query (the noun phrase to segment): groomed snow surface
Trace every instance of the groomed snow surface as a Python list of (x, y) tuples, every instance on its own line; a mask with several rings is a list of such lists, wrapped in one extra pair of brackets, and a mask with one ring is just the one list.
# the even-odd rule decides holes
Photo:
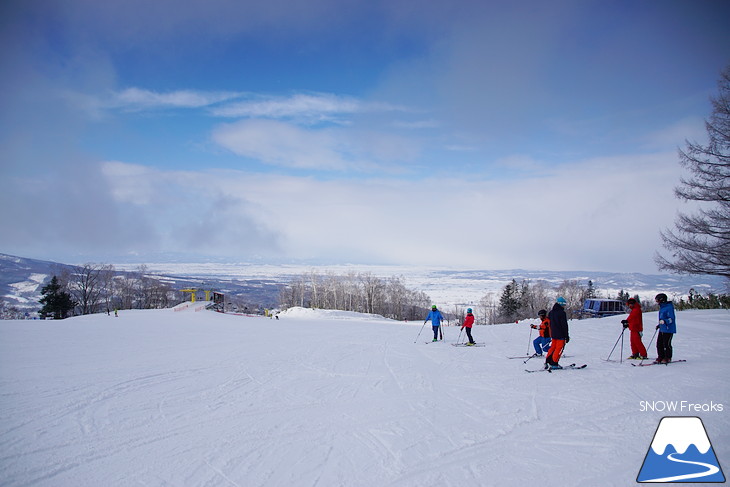
[[(506, 358), (527, 353), (531, 333), (528, 323), (474, 327), (475, 339), (488, 345), (480, 348), (453, 347), (460, 328), (446, 327), (444, 342), (430, 343), (430, 323), (416, 341), (422, 322), (402, 323), (379, 318), (295, 310), (276, 319), (225, 315), (192, 307), (179, 313), (171, 310), (121, 311), (118, 316), (94, 315), (58, 321), (0, 321), (0, 486), (514, 486), (545, 485), (593, 487), (633, 485), (662, 416), (700, 416), (722, 467), (730, 468), (730, 315), (727, 310), (679, 312), (674, 357), (688, 362), (666, 366), (634, 367), (630, 362), (604, 362), (621, 332), (620, 317), (571, 322), (571, 340), (562, 363), (588, 363), (587, 369), (527, 374), (525, 368), (540, 369), (541, 361)], [(723, 411), (646, 411), (644, 402), (679, 401), (706, 406), (721, 403)], [(644, 345), (650, 341), (658, 314), (646, 313)], [(630, 355), (626, 333), (623, 356)], [(619, 359), (620, 342), (612, 357)]]

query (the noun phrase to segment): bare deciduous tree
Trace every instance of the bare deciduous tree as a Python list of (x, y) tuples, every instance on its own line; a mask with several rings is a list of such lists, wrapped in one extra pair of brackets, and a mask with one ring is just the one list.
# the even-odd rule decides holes
[(370, 273), (361, 274), (350, 272), (344, 276), (338, 276), (330, 272), (323, 277), (313, 270), (291, 280), (289, 284), (281, 290), (279, 298), (281, 307), (304, 306), (315, 308), (336, 309), (379, 314), (386, 317), (401, 320), (423, 319), (424, 310), (430, 305), (430, 299), (424, 292), (407, 289), (403, 277), (393, 277), (389, 279), (382, 279)]
[(679, 152), (680, 163), (693, 174), (690, 178), (682, 178), (674, 194), (681, 200), (698, 202), (701, 206), (697, 213), (692, 215), (681, 213), (675, 222), (675, 228), (661, 232), (664, 247), (672, 254), (669, 258), (657, 253), (654, 259), (660, 269), (678, 273), (716, 275), (730, 279), (730, 66), (723, 72), (719, 85), (719, 96), (712, 98), (713, 112), (706, 124), (709, 142), (705, 145), (688, 141), (686, 149)]
[(110, 281), (109, 274), (113, 273), (113, 267), (109, 265), (88, 263), (76, 269), (69, 277), (68, 286), (70, 292), (77, 304), (80, 314), (84, 315), (97, 312), (99, 307), (104, 299), (105, 291), (104, 284)]

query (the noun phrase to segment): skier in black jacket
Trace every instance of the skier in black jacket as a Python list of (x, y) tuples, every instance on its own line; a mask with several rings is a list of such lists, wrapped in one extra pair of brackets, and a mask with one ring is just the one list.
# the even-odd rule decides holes
[(554, 306), (548, 315), (550, 322), (552, 343), (548, 351), (545, 366), (546, 369), (550, 368), (557, 369), (562, 368), (558, 363), (566, 343), (569, 342), (569, 330), (567, 316), (563, 307), (568, 303), (562, 296), (557, 298)]

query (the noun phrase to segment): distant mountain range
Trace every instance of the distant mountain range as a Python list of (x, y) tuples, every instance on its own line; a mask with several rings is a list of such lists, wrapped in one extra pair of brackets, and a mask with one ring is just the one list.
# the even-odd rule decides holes
[[(146, 263), (146, 273), (178, 290), (190, 287), (212, 289), (231, 295), (243, 295), (248, 302), (270, 307), (277, 305), (280, 289), (294, 278), (310, 272), (331, 273), (342, 275), (352, 272), (370, 273), (383, 278), (402, 276), (409, 288), (423, 291), (440, 304), (474, 303), (487, 293), (499, 293), (510, 280), (544, 281), (556, 285), (568, 280), (576, 280), (584, 284), (590, 279), (600, 294), (617, 294), (620, 289), (647, 299), (660, 291), (672, 296), (686, 296), (691, 288), (702, 294), (727, 292), (727, 281), (719, 277), (660, 274), (618, 273), (586, 271), (539, 271), (518, 269), (504, 270), (464, 270), (394, 266), (353, 265), (349, 264), (321, 266), (300, 264), (201, 263)], [(34, 311), (39, 308), (40, 291), (53, 275), (75, 266), (60, 263), (0, 254), (0, 297), (8, 304), (24, 310)], [(119, 273), (136, 271), (137, 264), (114, 264)]]

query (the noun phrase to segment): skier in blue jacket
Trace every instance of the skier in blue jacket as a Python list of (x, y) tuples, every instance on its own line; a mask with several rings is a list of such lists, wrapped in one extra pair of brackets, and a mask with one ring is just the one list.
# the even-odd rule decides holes
[(424, 321), (424, 325), (427, 321), (431, 320), (434, 337), (433, 340), (434, 342), (438, 340), (438, 336), (441, 325), (441, 322), (445, 319), (439, 310), (438, 310), (436, 305), (432, 305), (432, 308), (428, 315)]
[(655, 329), (659, 330), (657, 341), (657, 352), (658, 356), (654, 363), (668, 363), (672, 361), (673, 352), (672, 339), (676, 331), (676, 321), (673, 303), (669, 302), (666, 294), (662, 293), (656, 295), (655, 300), (660, 307), (658, 315), (659, 322)]

